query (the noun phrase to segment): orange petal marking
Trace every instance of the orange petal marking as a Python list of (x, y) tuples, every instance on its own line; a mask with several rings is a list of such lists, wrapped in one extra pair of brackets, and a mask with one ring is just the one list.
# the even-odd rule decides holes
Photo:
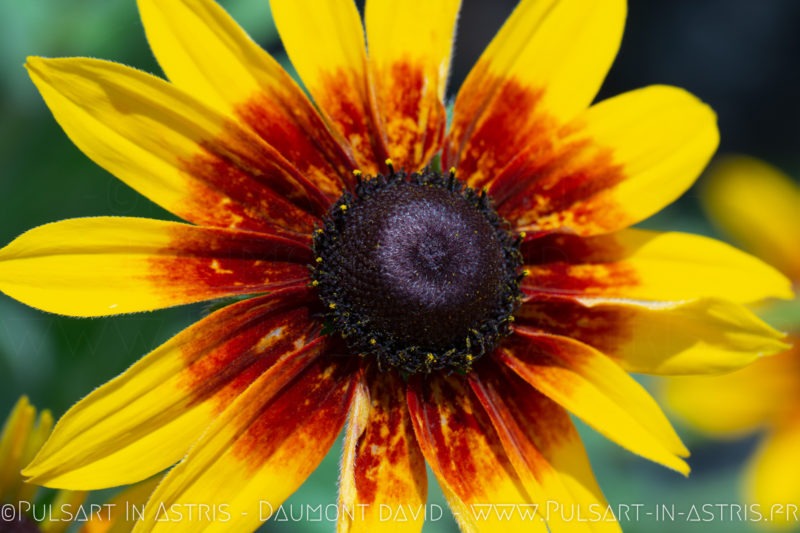
[(295, 241), (271, 235), (233, 230), (185, 226), (176, 226), (172, 233), (172, 243), (149, 261), (148, 282), (173, 293), (173, 298), (188, 301), (199, 301), (228, 296), (258, 293), (308, 280), (307, 266), (312, 260), (311, 249)]
[(396, 525), (385, 516), (404, 521), (411, 530), (411, 522), (421, 529), (424, 519), (427, 485), (424, 458), (417, 444), (406, 403), (406, 385), (395, 372), (380, 372), (373, 367), (368, 370), (358, 390), (351, 411), (346, 437), (340, 491), (341, 508), (352, 512), (342, 514), (345, 524), (340, 524), (340, 531), (371, 531), (392, 530)]

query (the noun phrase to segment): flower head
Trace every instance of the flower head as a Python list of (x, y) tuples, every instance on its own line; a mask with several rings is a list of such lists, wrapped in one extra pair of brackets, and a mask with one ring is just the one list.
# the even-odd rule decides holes
[[(756, 362), (746, 368), (723, 376), (683, 378), (665, 383), (665, 399), (672, 410), (693, 427), (719, 438), (737, 438), (762, 429), (767, 434), (746, 467), (747, 473), (744, 480), (745, 498), (772, 515), (766, 526), (796, 526), (791, 514), (780, 511), (800, 500), (800, 469), (795, 458), (800, 441), (800, 321), (797, 317), (797, 300), (787, 305), (773, 305), (760, 311), (784, 315), (782, 324), (792, 332), (790, 339), (794, 345), (790, 350)], [(787, 274), (796, 286), (800, 285), (800, 196), (800, 187), (779, 170), (761, 161), (746, 156), (729, 156), (715, 164), (705, 187), (704, 204), (711, 218), (724, 232)]]
[[(443, 100), (458, 2), (368, 0), (365, 12), (367, 49), (359, 15), (352, 0), (271, 0), (281, 40), (314, 101), (211, 0), (139, 0), (139, 7), (150, 44), (169, 81), (101, 60), (31, 58), (26, 66), (65, 133), (93, 160), (189, 224), (129, 218), (94, 218), (63, 221), (31, 230), (0, 251), (0, 290), (35, 307), (81, 317), (134, 312), (231, 296), (248, 297), (217, 310), (146, 356), (121, 376), (90, 394), (66, 414), (25, 474), (46, 485), (91, 488), (134, 482), (175, 465), (151, 498), (142, 529), (164, 527), (159, 511), (202, 501), (218, 512), (198, 518), (240, 530), (254, 528), (302, 483), (346, 427), (340, 489), (342, 530), (376, 531), (397, 525), (381, 520), (380, 508), (411, 510), (409, 528), (420, 528), (427, 487), (426, 462), (439, 480), (462, 528), (525, 530), (545, 523), (531, 505), (550, 499), (572, 507), (605, 505), (568, 411), (630, 451), (686, 474), (687, 451), (655, 402), (627, 372), (688, 373), (734, 368), (784, 347), (779, 335), (740, 305), (772, 296), (791, 296), (787, 280), (759, 261), (718, 242), (697, 236), (627, 229), (677, 198), (695, 180), (719, 142), (714, 113), (681, 89), (659, 86), (636, 90), (589, 107), (619, 47), (625, 15), (625, 1), (522, 0), (458, 92), (448, 133)], [(512, 517), (483, 512), (491, 504), (515, 505)], [(549, 529), (571, 526), (550, 516)]]

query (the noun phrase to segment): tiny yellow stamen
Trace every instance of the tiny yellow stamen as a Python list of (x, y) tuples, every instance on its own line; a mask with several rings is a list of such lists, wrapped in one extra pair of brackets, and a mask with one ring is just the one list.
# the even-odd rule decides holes
[(323, 260), (322, 257), (316, 257), (315, 262), (318, 263), (322, 263)]
[(530, 271), (529, 269), (525, 269), (522, 271), (522, 275), (525, 277), (526, 277), (530, 275)]
[(344, 204), (339, 207), (341, 211), (345, 212), (348, 209), (346, 205), (345, 206)]
[(371, 338), (369, 342), (371, 344), (369, 345), (373, 345), (377, 344), (377, 343), (376, 339), (372, 338)]
[(393, 167), (393, 162), (391, 158), (387, 158), (385, 161), (386, 166), (390, 168)]
[(434, 362), (436, 358), (435, 357), (432, 353), (428, 353), (427, 356), (427, 360), (430, 364), (430, 362)]
[(311, 284), (313, 287), (317, 287), (319, 284), (318, 280), (313, 280), (311, 283)]
[(329, 302), (328, 308), (332, 310), (336, 309), (336, 304), (332, 302), (330, 304)]
[(456, 168), (454, 167), (450, 167), (449, 172), (450, 175), (455, 176), (456, 172)]
[(352, 173), (355, 177), (359, 177), (362, 176), (362, 171), (358, 169), (354, 169), (352, 172)]
[(527, 232), (523, 231), (519, 233), (519, 235), (520, 239), (524, 239), (527, 235)]

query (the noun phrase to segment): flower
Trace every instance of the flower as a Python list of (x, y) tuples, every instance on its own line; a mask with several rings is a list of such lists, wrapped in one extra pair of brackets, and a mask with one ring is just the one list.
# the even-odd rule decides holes
[[(767, 434), (746, 467), (744, 487), (746, 501), (759, 505), (769, 519), (767, 526), (792, 526), (797, 524), (791, 513), (783, 512), (800, 500), (800, 467), (796, 460), (796, 451), (800, 445), (800, 320), (788, 318), (786, 325), (792, 332), (793, 348), (778, 355), (761, 360), (746, 368), (723, 376), (672, 380), (664, 384), (664, 397), (670, 409), (693, 427), (719, 438), (738, 438), (762, 429)], [(797, 287), (800, 283), (800, 210), (800, 189), (792, 180), (770, 165), (747, 156), (729, 156), (717, 164), (709, 177), (703, 198), (707, 212), (723, 231), (788, 275)], [(796, 299), (793, 304), (760, 309), (790, 317), (797, 306)]]
[(23, 481), (20, 471), (36, 454), (52, 430), (53, 418), (49, 410), (43, 410), (38, 414), (26, 396), (22, 396), (17, 402), (6, 420), (0, 435), (0, 515), (0, 531), (37, 532), (59, 533), (65, 531), (73, 524), (78, 524), (80, 533), (99, 533), (110, 530), (111, 526), (119, 533), (133, 529), (135, 514), (130, 511), (131, 506), (143, 504), (155, 487), (157, 479), (149, 480), (127, 489), (105, 504), (86, 504), (88, 494), (83, 491), (58, 490), (49, 498), (41, 494), (38, 487)]
[[(339, 500), (342, 530), (374, 531), (401, 526), (421, 528), (429, 464), (464, 530), (528, 530), (533, 526), (577, 527), (567, 513), (547, 517), (531, 505), (552, 500), (571, 509), (602, 509), (605, 503), (568, 412), (634, 453), (687, 474), (687, 451), (652, 397), (626, 372), (691, 373), (734, 368), (785, 347), (780, 336), (741, 305), (768, 297), (791, 297), (790, 283), (773, 269), (727, 245), (698, 236), (627, 229), (678, 197), (696, 178), (718, 145), (714, 112), (681, 89), (659, 86), (640, 89), (589, 107), (619, 47), (626, 10), (624, 0), (523, 0), (469, 75), (456, 99), (448, 134), (443, 99), (458, 1), (426, 2), (368, 1), (365, 13), (368, 57), (359, 15), (352, 0), (271, 0), (272, 12), (286, 49), (316, 107), (281, 68), (211, 0), (139, 0), (144, 29), (169, 82), (117, 64), (89, 59), (28, 59), (29, 72), (57, 120), (78, 147), (100, 165), (188, 223), (105, 217), (62, 221), (28, 231), (0, 252), (0, 290), (44, 311), (83, 316), (127, 313), (226, 297), (245, 297), (210, 314), (83, 399), (65, 415), (25, 473), (39, 484), (89, 489), (133, 482), (175, 465), (152, 495), (142, 528), (199, 528), (198, 520), (237, 530), (254, 529), (304, 481), (346, 427)], [(198, 503), (208, 512), (176, 522), (168, 519)], [(403, 524), (388, 522), (385, 510), (409, 519)]]

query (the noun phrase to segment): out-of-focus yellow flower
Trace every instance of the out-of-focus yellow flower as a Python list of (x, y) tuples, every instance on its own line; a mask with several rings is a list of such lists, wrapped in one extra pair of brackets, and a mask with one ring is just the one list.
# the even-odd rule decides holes
[[(665, 387), (666, 400), (671, 409), (693, 427), (717, 438), (737, 438), (761, 429), (765, 429), (766, 435), (748, 464), (744, 487), (746, 500), (761, 505), (762, 511), (778, 510), (766, 524), (781, 526), (797, 525), (791, 514), (779, 511), (800, 502), (800, 464), (797, 460), (797, 453), (800, 448), (800, 323), (794, 320), (792, 338), (795, 347), (781, 354), (759, 360), (747, 368), (723, 376), (707, 378), (697, 377), (670, 380)], [(787, 274), (796, 286), (800, 285), (800, 188), (788, 177), (775, 168), (755, 159), (742, 156), (730, 156), (713, 167), (703, 197), (706, 209), (714, 223), (734, 239)]]
[(20, 473), (23, 467), (30, 462), (52, 431), (54, 420), (49, 410), (38, 412), (23, 395), (17, 402), (6, 420), (0, 435), (0, 531), (56, 533), (65, 532), (73, 523), (81, 523), (79, 533), (123, 533), (131, 530), (144, 504), (160, 478), (148, 480), (128, 488), (106, 503), (86, 503), (88, 492), (59, 490), (50, 498), (40, 493), (40, 487), (25, 482)]

